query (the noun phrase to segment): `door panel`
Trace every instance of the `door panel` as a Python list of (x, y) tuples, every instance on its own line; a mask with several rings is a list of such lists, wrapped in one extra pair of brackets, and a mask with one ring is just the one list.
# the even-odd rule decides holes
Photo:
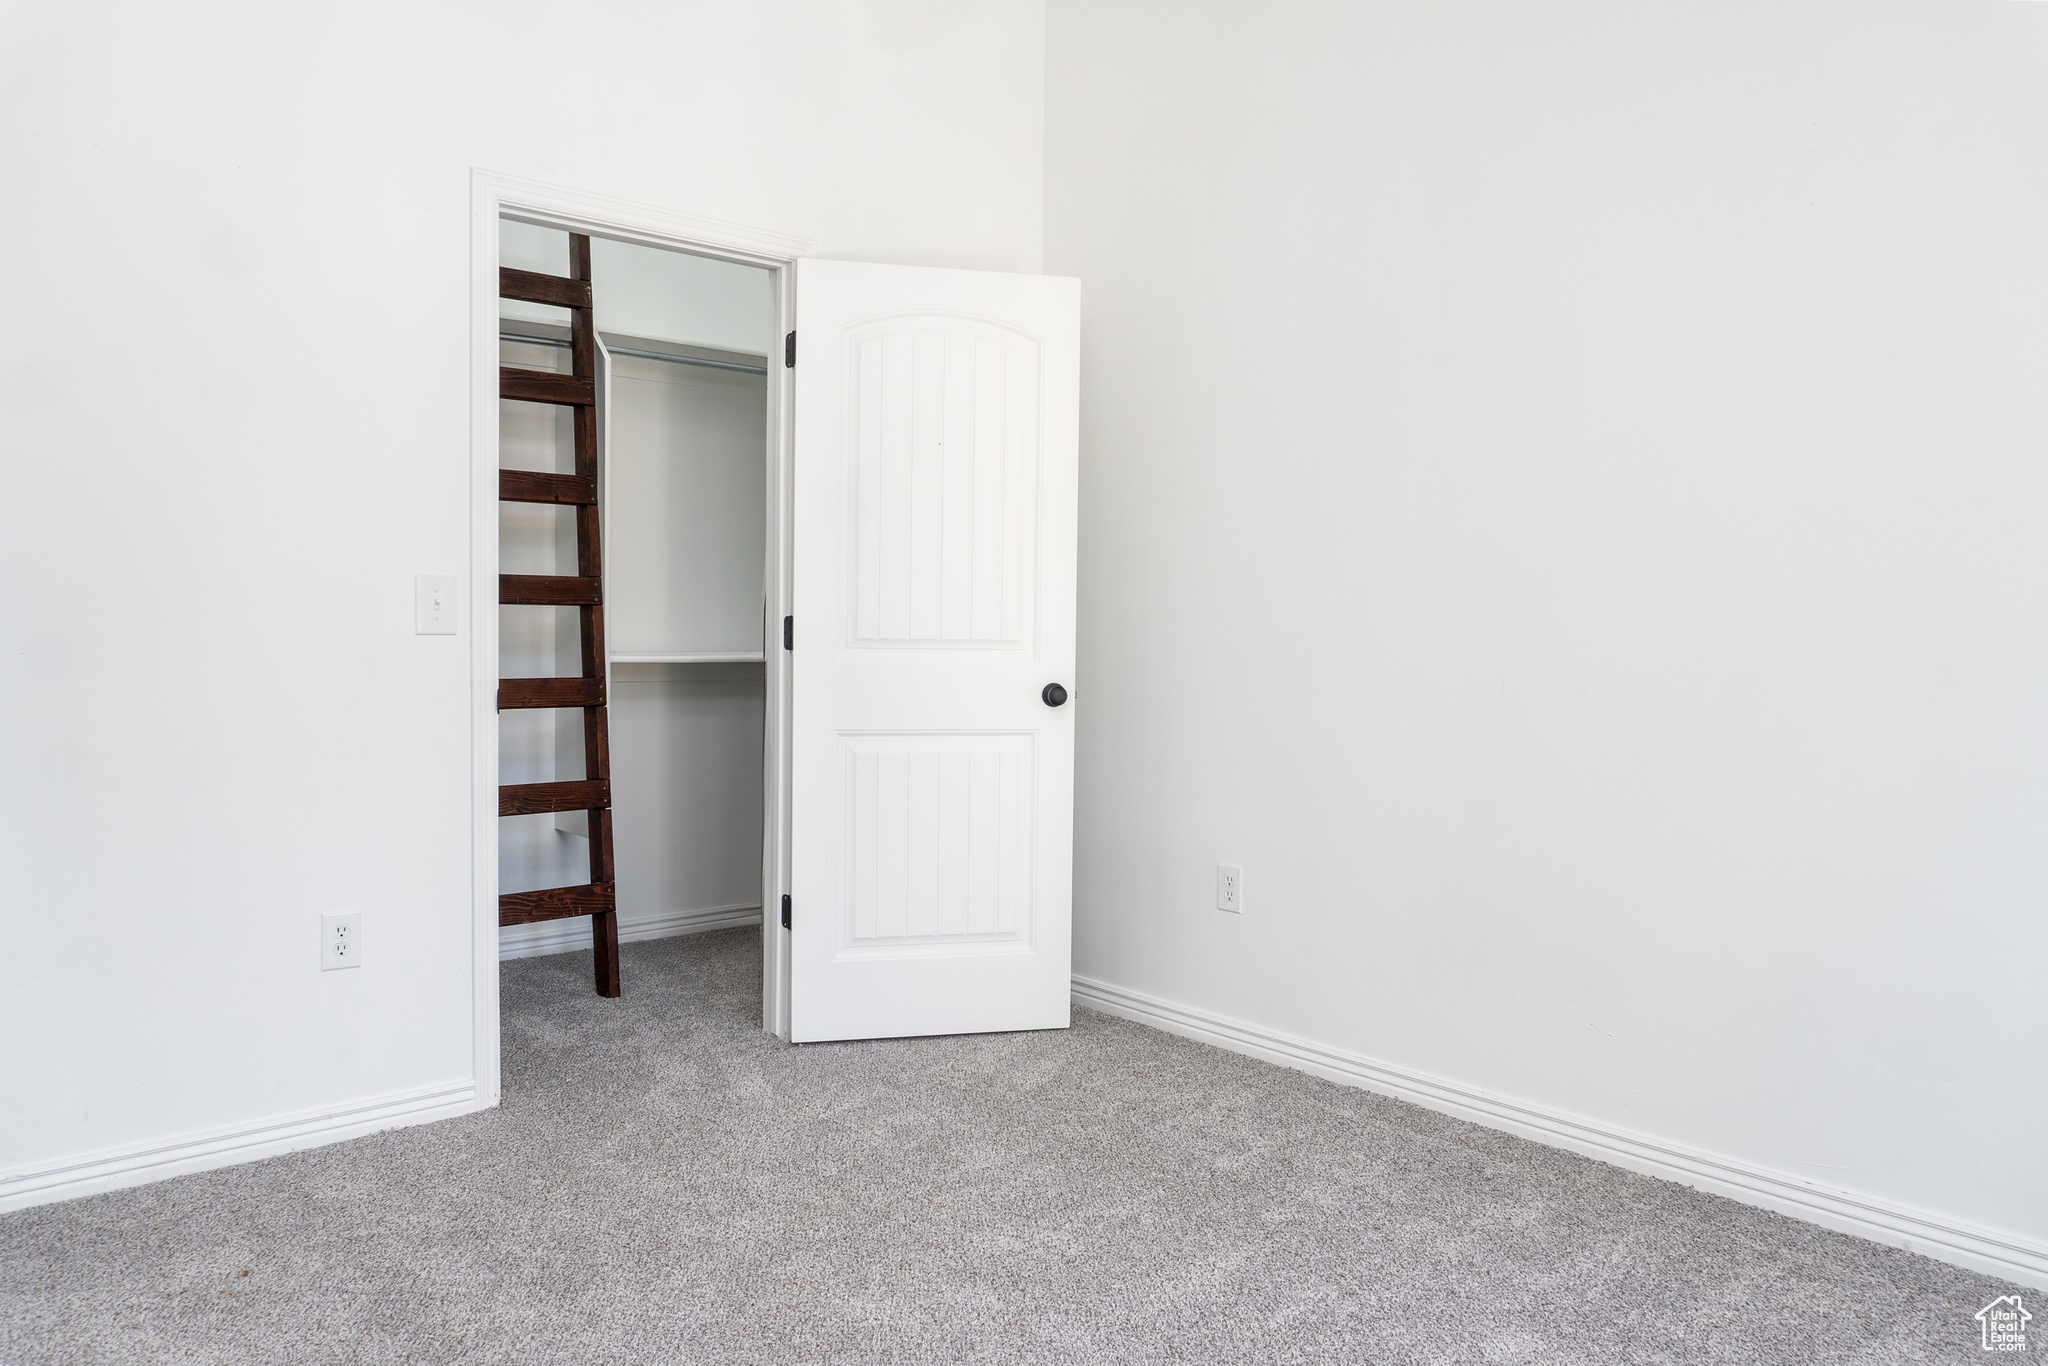
[(1032, 735), (908, 734), (843, 737), (848, 789), (847, 904), (852, 914), (848, 948), (919, 943), (1030, 942), (1033, 758)]
[(1073, 687), (1078, 288), (1074, 280), (805, 260), (798, 264), (792, 690), (792, 1037), (800, 1041), (1066, 1026), (1069, 1018), (1073, 705), (1046, 707), (1039, 694), (1048, 682)]
[(862, 329), (849, 338), (851, 424), (856, 435), (852, 636), (855, 646), (1029, 648), (1037, 508), (1038, 346), (1033, 338), (944, 317), (911, 315)]

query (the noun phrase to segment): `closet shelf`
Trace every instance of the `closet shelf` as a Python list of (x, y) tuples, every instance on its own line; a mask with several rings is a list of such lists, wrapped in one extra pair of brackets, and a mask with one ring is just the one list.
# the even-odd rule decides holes
[(609, 658), (612, 664), (718, 663), (765, 662), (765, 655), (759, 651), (746, 652), (712, 652), (610, 653)]

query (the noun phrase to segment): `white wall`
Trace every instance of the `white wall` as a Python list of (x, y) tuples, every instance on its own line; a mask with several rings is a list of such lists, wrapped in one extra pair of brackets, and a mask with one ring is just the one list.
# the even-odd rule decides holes
[(766, 381), (760, 376), (623, 356), (614, 360), (610, 417), (610, 468), (606, 507), (607, 637), (611, 654), (750, 653), (759, 658), (764, 642), (767, 410)]
[[(2028, 1240), (2048, 1275), (2048, 1033), (2041, 1007), (2048, 956), (2048, 251), (2048, 6), (1940, 3), (1385, 3), (1302, 6), (1055, 1), (1049, 12), (1046, 269), (1085, 280), (1076, 964), (1080, 974), (1486, 1091)], [(1249, 904), (1241, 918), (1212, 909), (1215, 864), (1243, 863)]]
[(614, 668), (611, 709), (615, 839), (621, 933), (635, 937), (721, 923), (740, 923), (761, 907), (764, 682), (761, 664), (619, 665)]
[[(280, 1116), (332, 1116), (373, 1100), (457, 1093), (470, 1072), (469, 642), (412, 634), (413, 575), (469, 566), (469, 173), (478, 166), (810, 237), (820, 255), (1029, 270), (1039, 266), (1043, 10), (1035, 0), (984, 0), (935, 10), (897, 0), (682, 6), (617, 0), (565, 9), (493, 5), (58, 4), (11, 5), (0, 22), (0, 168), (9, 192), (0, 243), (14, 267), (0, 343), (0, 437), (8, 489), (0, 620), (0, 839), (7, 941), (0, 978), (0, 1175), (69, 1184), (58, 1170), (90, 1154), (147, 1149), (198, 1131), (241, 1135)], [(317, 917), (347, 908), (364, 912), (365, 967), (316, 972)]]

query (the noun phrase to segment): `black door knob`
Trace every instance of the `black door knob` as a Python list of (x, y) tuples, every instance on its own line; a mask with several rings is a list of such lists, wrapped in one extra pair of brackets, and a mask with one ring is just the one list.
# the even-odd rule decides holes
[(1068, 700), (1068, 694), (1066, 689), (1058, 683), (1048, 683), (1042, 691), (1041, 696), (1045, 704), (1050, 707), (1059, 707)]

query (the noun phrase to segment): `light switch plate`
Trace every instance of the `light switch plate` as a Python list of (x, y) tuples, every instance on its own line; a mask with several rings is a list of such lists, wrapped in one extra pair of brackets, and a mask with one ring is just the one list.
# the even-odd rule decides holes
[(416, 635), (456, 635), (456, 602), (457, 580), (455, 575), (417, 575), (416, 580)]

